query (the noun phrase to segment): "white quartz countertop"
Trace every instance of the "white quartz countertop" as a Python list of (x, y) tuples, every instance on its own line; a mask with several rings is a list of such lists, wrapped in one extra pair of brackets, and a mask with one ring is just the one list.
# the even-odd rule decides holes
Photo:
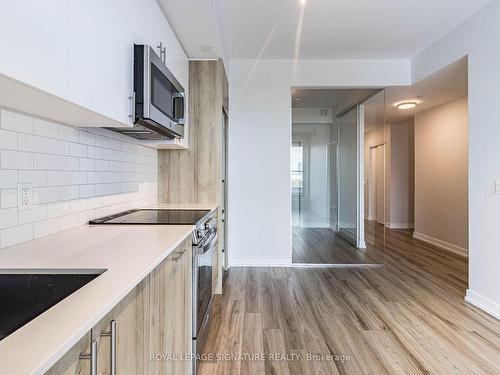
[[(0, 250), (0, 269), (107, 269), (104, 273), (0, 342), (0, 373), (10, 375), (43, 374), (76, 343), (125, 296), (184, 240), (190, 235), (195, 227), (190, 225), (178, 226), (139, 226), (135, 225), (105, 226), (92, 226), (86, 225), (77, 228), (8, 248)], [(181, 204), (159, 204), (147, 208), (180, 209), (216, 209), (217, 205)]]

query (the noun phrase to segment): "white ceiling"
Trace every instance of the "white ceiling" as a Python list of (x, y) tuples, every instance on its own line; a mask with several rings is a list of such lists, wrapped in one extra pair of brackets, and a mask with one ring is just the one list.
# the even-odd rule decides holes
[[(468, 92), (468, 71), (467, 58), (462, 58), (411, 86), (399, 87), (388, 87), (385, 91), (385, 102), (386, 104), (385, 117), (385, 123), (395, 123), (403, 121), (419, 113), (439, 105), (467, 96)], [(400, 110), (394, 105), (403, 101), (415, 101), (419, 102), (418, 106), (414, 109), (410, 110)]]
[[(188, 57), (195, 59), (212, 59), (224, 57), (225, 48), (221, 32), (222, 32), (215, 0), (156, 0), (183, 47)], [(203, 47), (210, 47), (211, 51), (206, 51)]]
[[(380, 121), (388, 123), (397, 123), (408, 119), (419, 113), (451, 101), (467, 96), (468, 92), (468, 62), (466, 57), (451, 64), (411, 86), (397, 87), (387, 87), (384, 94), (377, 94), (367, 101), (365, 107), (372, 117), (376, 116)], [(338, 112), (364, 100), (378, 91), (373, 89), (305, 89), (293, 88), (292, 93), (292, 107), (297, 108), (334, 108)], [(409, 110), (400, 110), (396, 108), (396, 104), (404, 101), (414, 101), (419, 103), (416, 108)]]
[[(157, 0), (191, 58), (221, 57), (226, 54), (229, 58), (331, 59), (344, 58), (409, 58), (445, 35), (491, 0), (307, 0), (304, 6), (297, 0)], [(200, 50), (203, 45), (213, 46), (213, 54), (208, 54)]]

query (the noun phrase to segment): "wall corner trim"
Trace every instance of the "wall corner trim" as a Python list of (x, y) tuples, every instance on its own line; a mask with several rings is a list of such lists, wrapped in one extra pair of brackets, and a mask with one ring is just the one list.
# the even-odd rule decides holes
[(433, 245), (450, 252), (463, 257), (468, 258), (468, 250), (464, 248), (458, 246), (426, 235), (418, 232), (413, 232), (413, 238), (417, 239), (422, 241)]
[(471, 290), (472, 289), (467, 289), (465, 298), (465, 301), (477, 307), (487, 313), (500, 320), (500, 304)]

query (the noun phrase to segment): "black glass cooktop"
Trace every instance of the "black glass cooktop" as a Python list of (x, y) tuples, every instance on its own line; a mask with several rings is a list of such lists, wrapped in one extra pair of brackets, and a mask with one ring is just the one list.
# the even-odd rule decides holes
[(165, 210), (141, 209), (139, 210), (132, 210), (90, 221), (90, 224), (107, 224), (148, 225), (193, 225), (197, 223), (211, 212), (207, 210)]

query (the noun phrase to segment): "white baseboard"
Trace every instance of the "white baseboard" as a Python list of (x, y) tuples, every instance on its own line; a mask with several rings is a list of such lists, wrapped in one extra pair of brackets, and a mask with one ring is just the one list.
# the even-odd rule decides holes
[(467, 288), (465, 299), (465, 301), (477, 307), (496, 318), (500, 320), (500, 304), (497, 303), (488, 298), (485, 297)]
[(412, 223), (387, 223), (387, 227), (391, 229), (412, 229), (414, 228), (414, 224)]
[(441, 240), (422, 234), (417, 232), (413, 232), (413, 238), (420, 240), (438, 247), (463, 257), (468, 258), (468, 250), (459, 246)]
[(290, 259), (276, 258), (230, 258), (229, 261), (230, 267), (289, 267), (293, 264)]

